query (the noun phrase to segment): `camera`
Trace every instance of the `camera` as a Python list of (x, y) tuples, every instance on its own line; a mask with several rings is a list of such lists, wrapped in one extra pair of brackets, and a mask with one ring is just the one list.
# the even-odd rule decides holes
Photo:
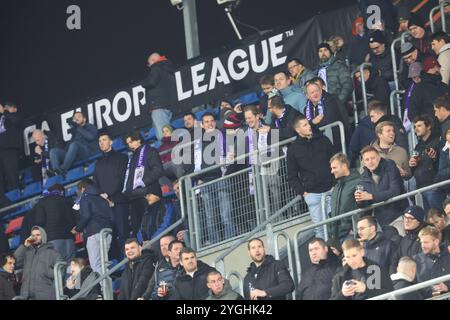
[(77, 124), (78, 123), (74, 122), (72, 118), (68, 118), (66, 121), (67, 124), (72, 128), (77, 126)]

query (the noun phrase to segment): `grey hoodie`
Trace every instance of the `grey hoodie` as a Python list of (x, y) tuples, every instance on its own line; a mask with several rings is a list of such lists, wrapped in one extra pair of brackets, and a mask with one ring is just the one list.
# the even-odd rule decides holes
[(209, 292), (209, 296), (204, 300), (244, 300), (242, 296), (236, 292), (232, 290), (232, 288), (229, 282), (229, 280), (225, 279), (224, 287), (223, 291), (217, 296), (214, 295), (210, 289)]

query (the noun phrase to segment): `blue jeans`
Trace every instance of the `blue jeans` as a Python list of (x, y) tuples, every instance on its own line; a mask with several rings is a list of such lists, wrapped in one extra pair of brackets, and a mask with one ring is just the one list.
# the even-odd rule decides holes
[[(211, 185), (209, 185), (201, 189), (206, 219), (204, 225), (206, 225), (206, 233), (207, 237), (211, 243), (216, 243), (220, 241), (219, 236), (219, 225), (224, 226), (224, 234), (225, 240), (232, 238), (236, 235), (236, 228), (232, 216), (231, 200), (227, 189), (229, 188), (228, 183), (224, 181), (220, 181)], [(219, 213), (220, 214), (221, 222), (217, 220)]]
[(439, 189), (434, 189), (436, 190), (430, 190), (422, 193), (423, 200), (423, 204), (425, 212), (429, 212), (427, 211), (432, 208), (441, 209), (443, 203), (445, 199), (445, 197)]
[[(326, 213), (323, 213), (321, 205), (322, 197), (325, 196), (325, 193), (308, 193), (304, 198), (307, 205), (309, 209), (311, 218), (314, 224), (323, 221), (326, 217)], [(315, 236), (319, 238), (325, 239), (325, 231), (324, 226), (314, 228)], [(330, 203), (331, 202), (327, 201), (327, 211), (331, 211), (329, 207)]]
[(76, 160), (85, 160), (91, 155), (87, 145), (77, 142), (71, 142), (67, 150), (57, 148), (51, 149), (49, 153), (50, 157), (50, 162), (53, 170), (60, 169), (64, 171), (68, 171), (72, 165)]
[(158, 140), (161, 141), (163, 136), (162, 135), (162, 128), (166, 125), (170, 124), (170, 123), (172, 116), (172, 112), (166, 109), (159, 108), (161, 109), (156, 109), (151, 112), (152, 123), (153, 129), (154, 127), (155, 134)]
[(75, 256), (75, 250), (76, 252), (75, 244), (73, 239), (55, 239), (57, 240), (52, 240), (48, 243), (52, 243), (54, 248), (61, 256), (61, 257), (68, 265), (69, 266), (71, 261)]

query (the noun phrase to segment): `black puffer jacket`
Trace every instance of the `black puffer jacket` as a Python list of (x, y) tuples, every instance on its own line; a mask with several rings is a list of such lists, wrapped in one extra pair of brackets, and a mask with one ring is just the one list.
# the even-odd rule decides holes
[[(389, 96), (390, 92), (390, 88), (387, 80), (380, 76), (376, 70), (372, 68), (369, 68), (370, 72), (370, 75), (367, 81), (365, 82), (366, 86), (366, 92), (374, 95), (374, 98), (382, 102), (386, 105), (389, 105), (390, 101), (390, 97)], [(361, 81), (357, 83), (359, 91), (358, 97), (362, 97), (362, 88)]]
[(203, 262), (198, 259), (197, 270), (192, 277), (183, 270), (181, 274), (175, 279), (174, 284), (174, 289), (173, 294), (171, 298), (173, 300), (203, 300), (207, 298), (209, 294), (209, 290), (206, 285), (207, 281), (206, 280), (208, 273), (212, 271), (216, 271), (216, 269)]
[(155, 63), (151, 66), (147, 76), (141, 85), (146, 89), (146, 100), (147, 104), (151, 109), (155, 109), (158, 107), (162, 107), (166, 109), (173, 109), (172, 103), (173, 101), (171, 98), (175, 92), (175, 83), (174, 72), (175, 68), (170, 60), (165, 60)]
[(366, 258), (380, 265), (384, 269), (388, 271), (391, 264), (391, 259), (395, 252), (396, 248), (394, 243), (389, 239), (385, 238), (384, 233), (378, 232), (374, 238), (364, 243), (365, 255)]
[[(440, 145), (441, 147), (440, 135), (431, 133), (433, 134), (425, 141), (420, 139), (418, 143), (413, 149), (419, 152), (420, 161), (416, 167), (411, 167), (411, 170), (416, 180), (417, 188), (421, 188), (433, 184), (435, 178), (439, 168), (439, 154), (441, 150)], [(435, 160), (431, 159), (428, 155), (424, 149), (432, 148), (436, 151), (437, 155)]]
[(275, 260), (273, 256), (267, 255), (262, 263), (258, 268), (254, 262), (252, 262), (247, 270), (247, 273), (244, 279), (244, 296), (246, 299), (250, 299), (250, 292), (249, 288), (250, 282), (255, 289), (264, 290), (267, 294), (266, 298), (261, 298), (258, 300), (286, 300), (286, 295), (290, 294), (295, 288), (293, 280), (287, 268), (281, 261)]
[(157, 261), (155, 254), (151, 251), (147, 250), (143, 250), (141, 256), (133, 260), (128, 262), (122, 274), (121, 278), (119, 300), (135, 300), (142, 297), (153, 274), (154, 270), (154, 265)]
[[(415, 282), (410, 282), (405, 275), (398, 273), (391, 275), (391, 279), (393, 284), (394, 290), (398, 290), (401, 289), (406, 288), (415, 284), (417, 283)], [(412, 292), (405, 294), (397, 296), (396, 297), (397, 300), (423, 300), (424, 298), (419, 290), (414, 292)]]
[(5, 120), (4, 124), (6, 131), (0, 134), (0, 148), (9, 149), (19, 149), (23, 148), (22, 137), (23, 136), (22, 131), (23, 121), (18, 113), (11, 113), (5, 109), (4, 112), (0, 113), (0, 117), (4, 116)]
[[(156, 264), (154, 272), (146, 289), (143, 298), (146, 300), (152, 299), (153, 300), (170, 300), (170, 297), (173, 293), (173, 284), (177, 276), (182, 273), (183, 268), (180, 264), (176, 267), (173, 267), (171, 263), (164, 258)], [(161, 281), (165, 282), (169, 292), (167, 296), (163, 297), (158, 297), (157, 292), (158, 288)]]
[(11, 274), (5, 271), (0, 267), (0, 301), (7, 300), (11, 300), (16, 296), (15, 287), (16, 283), (15, 282), (14, 274)]
[(381, 77), (385, 79), (385, 80), (389, 82), (394, 80), (394, 77), (392, 63), (392, 58), (390, 48), (390, 46), (386, 45), (386, 49), (384, 53), (380, 55), (375, 55), (372, 51), (370, 54), (370, 63), (372, 64), (372, 68), (376, 71), (380, 72)]

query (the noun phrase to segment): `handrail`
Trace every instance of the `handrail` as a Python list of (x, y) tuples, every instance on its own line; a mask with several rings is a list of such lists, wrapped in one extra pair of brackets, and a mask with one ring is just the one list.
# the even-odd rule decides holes
[(63, 272), (65, 275), (65, 270), (68, 264), (64, 261), (58, 261), (54, 266), (53, 270), (54, 274), (54, 278), (55, 292), (56, 300), (65, 300), (68, 298), (63, 292), (64, 285), (62, 276)]
[[(390, 101), (391, 115), (395, 115), (394, 97), (403, 94), (405, 94), (405, 90), (393, 90), (390, 94)], [(397, 108), (398, 116), (401, 121), (403, 121), (401, 113), (401, 105), (399, 104), (398, 103)]]
[[(105, 228), (100, 231), (100, 258), (102, 275), (107, 273), (109, 261), (108, 256), (108, 248), (107, 237), (112, 235), (113, 230), (109, 228)], [(112, 284), (112, 280), (110, 277), (106, 277), (102, 282), (103, 300), (113, 300), (114, 298)], [(122, 248), (119, 249), (122, 250)]]
[(446, 27), (445, 7), (445, 6), (450, 5), (450, 2), (446, 0), (444, 0), (437, 6), (431, 9), (429, 15), (429, 19), (431, 31), (433, 34), (435, 31), (435, 25), (433, 17), (436, 11), (440, 10), (441, 17), (442, 31), (447, 32)]
[(226, 274), (225, 278), (229, 280), (232, 276), (236, 277), (238, 279), (239, 293), (242, 295), (240, 296), (244, 296), (243, 285), (243, 280), (242, 276), (239, 272), (235, 271), (231, 271)]
[(371, 67), (373, 65), (370, 63), (365, 62), (360, 65), (359, 70), (360, 74), (361, 84), (363, 99), (365, 115), (367, 116), (368, 114), (368, 103), (367, 98), (366, 85), (364, 75), (364, 67), (369, 66), (367, 67)]
[[(295, 279), (294, 274), (294, 266), (292, 256), (292, 246), (291, 241), (289, 236), (286, 232), (282, 231), (281, 231), (276, 234), (274, 244), (274, 249), (275, 259), (280, 260), (280, 255), (278, 243), (278, 239), (280, 236), (284, 238), (286, 242), (289, 271), (290, 275), (291, 275), (292, 279)], [(292, 295), (292, 299), (295, 300), (295, 290), (290, 294)]]
[(396, 296), (413, 292), (426, 288), (439, 283), (450, 281), (450, 274), (448, 274), (443, 276), (423, 282), (404, 288), (400, 289), (384, 294), (374, 297), (367, 299), (368, 300), (385, 300), (390, 298), (394, 298), (394, 300)]
[[(399, 72), (397, 64), (395, 47), (397, 43), (397, 42), (401, 42), (403, 44), (405, 41), (406, 36), (410, 35), (410, 31), (404, 31), (401, 36), (393, 40), (392, 44), (391, 45), (391, 57), (393, 69), (394, 80), (395, 86), (395, 90), (400, 90), (399, 81), (399, 76), (398, 72)], [(400, 105), (400, 100), (397, 98), (398, 105)]]

